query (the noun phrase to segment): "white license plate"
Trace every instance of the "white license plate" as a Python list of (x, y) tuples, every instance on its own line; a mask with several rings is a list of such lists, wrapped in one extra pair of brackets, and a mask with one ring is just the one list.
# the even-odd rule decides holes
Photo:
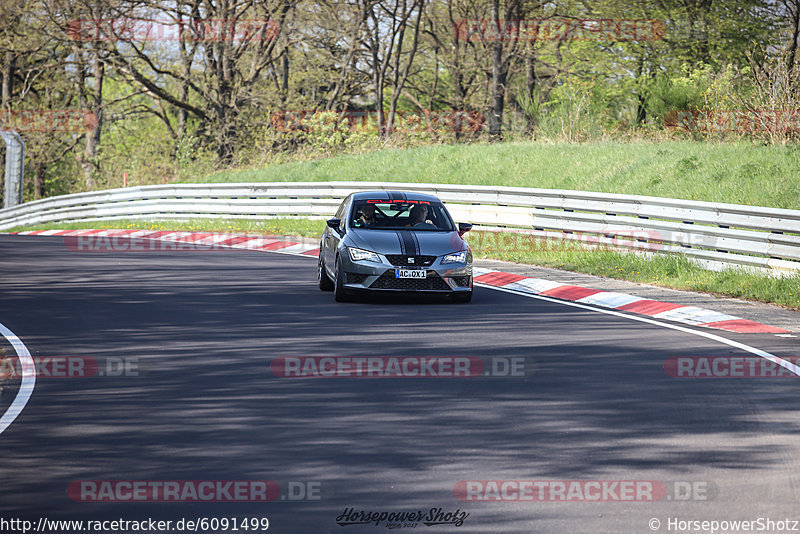
[(397, 279), (398, 278), (426, 279), (427, 275), (427, 270), (411, 269), (396, 269), (395, 274)]

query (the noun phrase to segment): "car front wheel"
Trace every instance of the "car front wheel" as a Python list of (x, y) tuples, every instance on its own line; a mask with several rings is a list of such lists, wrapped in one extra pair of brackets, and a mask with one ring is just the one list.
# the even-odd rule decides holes
[(334, 290), (334, 284), (331, 280), (327, 274), (322, 256), (321, 252), (318, 262), (318, 283), (320, 290), (325, 291), (330, 291)]
[(336, 271), (336, 277), (334, 289), (334, 297), (337, 302), (345, 302), (349, 300), (349, 295), (344, 287), (344, 280), (345, 274), (342, 263), (341, 258), (337, 256)]

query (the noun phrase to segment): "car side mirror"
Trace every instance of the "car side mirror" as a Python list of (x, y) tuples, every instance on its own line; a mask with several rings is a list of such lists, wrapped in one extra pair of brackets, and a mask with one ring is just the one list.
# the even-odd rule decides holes
[(458, 230), (459, 236), (463, 236), (464, 234), (472, 229), (473, 225), (469, 223), (459, 223), (458, 226)]
[(340, 227), (341, 223), (341, 219), (335, 218), (331, 218), (333, 219), (328, 219), (326, 222), (327, 226), (334, 230), (339, 235), (341, 235)]

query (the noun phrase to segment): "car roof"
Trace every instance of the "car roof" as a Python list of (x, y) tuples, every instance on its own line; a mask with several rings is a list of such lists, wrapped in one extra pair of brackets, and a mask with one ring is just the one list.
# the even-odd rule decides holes
[(422, 193), (403, 191), (389, 191), (381, 190), (379, 191), (365, 191), (354, 193), (352, 197), (355, 200), (373, 199), (378, 200), (410, 200), (417, 201), (442, 202), (437, 196)]

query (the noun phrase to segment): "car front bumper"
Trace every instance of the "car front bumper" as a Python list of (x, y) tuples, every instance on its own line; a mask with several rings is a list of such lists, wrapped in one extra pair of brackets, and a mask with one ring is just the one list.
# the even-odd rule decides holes
[[(382, 256), (383, 262), (360, 261), (354, 262), (348, 257), (342, 256), (342, 267), (344, 271), (344, 285), (346, 289), (366, 291), (411, 292), (450, 293), (468, 292), (472, 290), (472, 263), (440, 265), (441, 257), (437, 259), (431, 266), (403, 266), (393, 265)], [(427, 271), (427, 277), (423, 279), (396, 278), (395, 273), (396, 269), (422, 269)]]

